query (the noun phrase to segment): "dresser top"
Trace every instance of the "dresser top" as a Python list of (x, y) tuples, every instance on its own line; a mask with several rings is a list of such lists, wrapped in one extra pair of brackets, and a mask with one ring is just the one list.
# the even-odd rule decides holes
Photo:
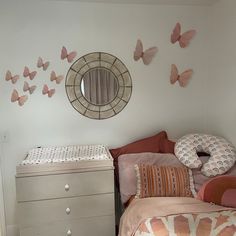
[(29, 151), (26, 157), (22, 162), (20, 165), (30, 165), (39, 164), (51, 163), (74, 162), (81, 161), (104, 160), (110, 160), (112, 159), (107, 149), (104, 145), (73, 145), (73, 146), (51, 147), (43, 147), (35, 148)]
[(95, 169), (101, 169), (105, 167), (113, 168), (113, 160), (108, 149), (103, 145), (70, 145), (72, 146), (52, 147), (43, 147), (35, 148), (29, 151), (24, 159), (16, 168), (17, 175), (37, 173), (47, 172), (70, 171), (77, 171)]

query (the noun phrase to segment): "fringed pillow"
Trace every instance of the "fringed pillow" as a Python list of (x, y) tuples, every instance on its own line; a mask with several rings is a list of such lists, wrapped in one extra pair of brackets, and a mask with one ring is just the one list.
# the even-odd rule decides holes
[(139, 164), (135, 166), (136, 173), (137, 179), (137, 191), (136, 198), (159, 197), (195, 197), (196, 193), (194, 189), (193, 181), (192, 172), (191, 170), (185, 167), (181, 167), (163, 166), (151, 165)]

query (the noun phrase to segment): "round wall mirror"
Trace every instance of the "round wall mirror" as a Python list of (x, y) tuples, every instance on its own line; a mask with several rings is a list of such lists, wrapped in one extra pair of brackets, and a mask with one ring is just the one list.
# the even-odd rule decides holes
[(96, 68), (90, 70), (85, 73), (82, 79), (81, 84), (81, 90), (83, 95), (87, 100), (95, 105), (105, 105), (111, 102), (116, 97), (118, 90), (118, 83), (116, 78), (114, 74), (110, 71), (104, 68)]
[(83, 56), (73, 63), (68, 72), (66, 78), (66, 93), (71, 104), (78, 112), (87, 117), (94, 119), (105, 119), (113, 116), (119, 113), (127, 104), (131, 96), (132, 90), (132, 83), (130, 73), (124, 64), (116, 57), (110, 54), (101, 52), (95, 52)]

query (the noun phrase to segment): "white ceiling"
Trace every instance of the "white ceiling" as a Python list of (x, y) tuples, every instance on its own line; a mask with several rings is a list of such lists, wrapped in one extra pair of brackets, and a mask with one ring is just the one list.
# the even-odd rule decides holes
[(63, 1), (68, 1), (87, 2), (95, 2), (114, 3), (120, 3), (137, 4), (155, 4), (174, 5), (211, 5), (218, 1), (219, 0), (60, 0)]

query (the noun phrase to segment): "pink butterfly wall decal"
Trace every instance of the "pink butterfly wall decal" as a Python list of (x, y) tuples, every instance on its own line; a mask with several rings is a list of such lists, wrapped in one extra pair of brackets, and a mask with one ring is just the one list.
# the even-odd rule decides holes
[(11, 102), (15, 102), (18, 101), (19, 106), (23, 106), (26, 101), (27, 101), (28, 97), (27, 95), (19, 96), (18, 91), (15, 89), (14, 89), (11, 96)]
[(76, 57), (77, 53), (76, 51), (71, 51), (73, 52), (68, 53), (66, 48), (63, 46), (61, 52), (61, 58), (62, 60), (67, 59), (68, 63), (71, 63), (74, 59)]
[(187, 70), (180, 74), (179, 73), (176, 65), (174, 64), (172, 64), (171, 67), (171, 71), (170, 80), (171, 84), (173, 84), (177, 81), (178, 81), (180, 86), (182, 87), (186, 87), (191, 77), (192, 77), (193, 71), (192, 69)]
[(143, 50), (143, 45), (141, 41), (141, 40), (138, 39), (137, 42), (133, 57), (135, 61), (138, 61), (141, 57), (142, 59), (144, 64), (146, 65), (150, 64), (156, 53), (157, 53), (158, 49), (157, 47), (152, 47), (144, 51)]
[(28, 67), (26, 65), (24, 68), (23, 76), (26, 77), (24, 78), (29, 77), (30, 80), (33, 80), (37, 73), (38, 72), (34, 71), (30, 72)]
[(36, 87), (36, 85), (30, 86), (29, 86), (28, 82), (25, 81), (24, 83), (23, 90), (25, 92), (29, 91), (30, 95), (31, 94), (35, 91)]
[(43, 59), (40, 57), (39, 56), (37, 63), (37, 67), (40, 68), (42, 67), (44, 71), (46, 71), (50, 63), (49, 61), (43, 62)]
[(196, 30), (191, 30), (187, 31), (181, 35), (181, 27), (180, 23), (177, 23), (175, 26), (171, 35), (171, 43), (173, 44), (177, 42), (178, 41), (181, 48), (184, 48), (188, 46), (191, 40), (195, 35), (196, 34)]
[(45, 84), (43, 87), (42, 93), (43, 95), (47, 94), (49, 96), (47, 97), (52, 97), (54, 95), (55, 91), (55, 89), (49, 89), (47, 85)]
[(64, 78), (64, 76), (63, 75), (59, 75), (57, 76), (55, 72), (56, 71), (52, 71), (51, 73), (50, 80), (53, 81), (55, 80), (57, 84), (61, 84), (60, 83)]
[(6, 72), (5, 79), (6, 81), (10, 81), (10, 79), (12, 83), (15, 84), (20, 77), (18, 76), (20, 75), (16, 75), (12, 76), (11, 72), (9, 70)]

